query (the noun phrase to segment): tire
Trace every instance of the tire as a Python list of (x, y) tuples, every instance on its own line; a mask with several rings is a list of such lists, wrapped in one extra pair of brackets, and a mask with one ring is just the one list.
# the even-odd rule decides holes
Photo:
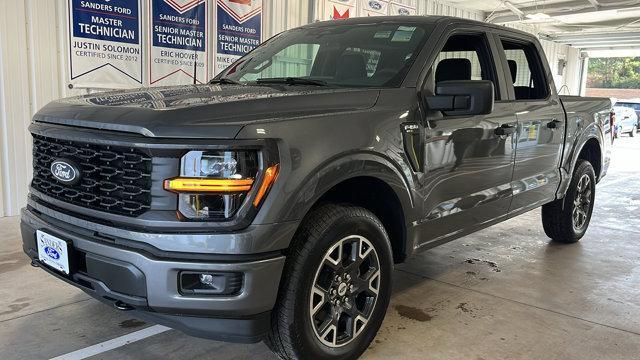
[(637, 128), (638, 127), (634, 126), (629, 134), (631, 138), (632, 137), (636, 137), (635, 136), (637, 132)]
[[(318, 207), (306, 216), (295, 236), (289, 249), (279, 291), (278, 299), (272, 314), (271, 330), (265, 342), (281, 359), (355, 359), (365, 351), (375, 336), (385, 316), (391, 293), (391, 278), (393, 266), (392, 252), (389, 239), (383, 225), (373, 213), (366, 209), (349, 205), (328, 204)], [(358, 267), (363, 274), (350, 276), (347, 270), (333, 271), (340, 268), (334, 261), (340, 264), (350, 263), (356, 253), (356, 260), (363, 262)], [(347, 315), (348, 311), (354, 313), (356, 308), (369, 318)], [(356, 330), (349, 335), (349, 330), (344, 327), (345, 323), (351, 323)], [(341, 314), (338, 322), (335, 316), (331, 316), (336, 308)], [(346, 254), (338, 259), (340, 245)], [(359, 248), (367, 254), (361, 260)], [(377, 297), (373, 300), (373, 290), (377, 290)], [(342, 274), (341, 281), (337, 281), (337, 274)], [(337, 327), (321, 325), (336, 323)], [(358, 289), (364, 290), (356, 295)], [(376, 278), (376, 260), (378, 269)], [(330, 329), (324, 331), (318, 328)]]
[(578, 160), (568, 189), (564, 198), (542, 206), (542, 222), (545, 233), (554, 241), (562, 243), (574, 243), (580, 240), (585, 234), (589, 224), (593, 211), (595, 196), (595, 173), (590, 162), (583, 160)]

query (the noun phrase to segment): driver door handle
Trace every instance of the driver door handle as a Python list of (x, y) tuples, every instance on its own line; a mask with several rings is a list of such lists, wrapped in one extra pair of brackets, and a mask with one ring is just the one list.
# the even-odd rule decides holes
[(494, 130), (494, 134), (498, 136), (508, 136), (514, 134), (516, 131), (516, 127), (512, 125), (506, 124), (504, 124)]

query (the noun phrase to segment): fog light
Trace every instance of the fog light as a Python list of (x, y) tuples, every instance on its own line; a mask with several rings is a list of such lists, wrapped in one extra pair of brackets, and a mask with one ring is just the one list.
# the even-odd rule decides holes
[(242, 285), (242, 273), (210, 272), (204, 273), (183, 271), (179, 275), (179, 287), (182, 294), (220, 295), (233, 295), (239, 293)]
[(200, 283), (206, 286), (213, 287), (215, 286), (214, 282), (214, 278), (212, 274), (200, 274)]

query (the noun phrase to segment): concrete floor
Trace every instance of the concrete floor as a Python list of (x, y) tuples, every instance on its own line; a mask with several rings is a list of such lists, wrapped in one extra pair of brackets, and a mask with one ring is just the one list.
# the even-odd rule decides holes
[[(640, 355), (640, 167), (640, 138), (617, 139), (610, 173), (597, 188), (596, 208), (589, 231), (580, 243), (572, 245), (553, 245), (543, 233), (539, 211), (534, 211), (493, 227), (416, 256), (397, 268), (392, 302), (379, 334), (363, 359), (638, 359)], [(42, 359), (61, 355), (136, 331), (149, 326), (90, 298), (82, 292), (29, 266), (21, 251), (17, 218), (0, 219), (0, 234), (3, 240), (0, 255), (0, 345), (3, 359)], [(264, 344), (246, 345), (228, 344), (193, 338), (171, 330), (94, 356), (103, 359), (274, 359)]]

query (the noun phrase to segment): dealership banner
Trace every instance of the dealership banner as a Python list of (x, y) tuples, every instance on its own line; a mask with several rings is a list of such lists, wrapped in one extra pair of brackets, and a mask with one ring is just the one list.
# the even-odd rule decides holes
[(216, 66), (216, 74), (222, 71), (242, 56), (251, 51), (261, 43), (262, 25), (262, 0), (217, 0), (217, 12), (216, 54), (215, 62)]
[(374, 16), (384, 16), (388, 15), (389, 7), (389, 1), (381, 0), (361, 0), (361, 16), (365, 17)]
[(182, 84), (205, 83), (208, 79), (208, 61), (209, 47), (207, 43), (207, 4), (205, 0), (150, 0), (150, 21), (149, 81), (150, 85), (177, 85)]
[(389, 15), (395, 16), (399, 15), (401, 16), (405, 16), (416, 15), (418, 10), (414, 7), (402, 4), (392, 2), (390, 5), (390, 10)]
[(356, 17), (356, 0), (325, 0), (321, 20), (335, 20), (346, 19)]
[(70, 86), (75, 86), (107, 88), (142, 85), (142, 64), (141, 25), (140, 17), (141, 5), (139, 0), (68, 0), (69, 67)]

